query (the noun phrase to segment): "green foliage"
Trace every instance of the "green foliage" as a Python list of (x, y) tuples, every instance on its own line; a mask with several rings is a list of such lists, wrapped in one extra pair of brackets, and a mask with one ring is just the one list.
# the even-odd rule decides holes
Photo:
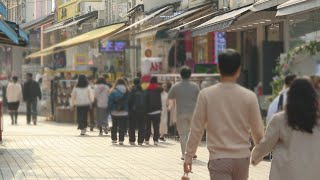
[(274, 72), (277, 75), (272, 79), (275, 79), (271, 83), (272, 88), (273, 92), (272, 95), (272, 99), (274, 99), (279, 93), (281, 91), (284, 84), (284, 80), (285, 76), (291, 73), (292, 73), (291, 68), (293, 64), (295, 61), (296, 56), (302, 54), (308, 54), (312, 56), (320, 52), (320, 42), (314, 41), (310, 42), (310, 43), (297, 47), (290, 51), (284, 56), (280, 56), (278, 62), (277, 66), (275, 67)]

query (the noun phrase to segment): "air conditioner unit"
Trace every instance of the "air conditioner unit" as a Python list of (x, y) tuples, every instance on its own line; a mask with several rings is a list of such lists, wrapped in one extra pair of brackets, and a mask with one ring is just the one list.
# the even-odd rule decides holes
[(101, 27), (105, 25), (105, 22), (104, 24), (105, 20), (103, 19), (97, 19), (96, 22), (96, 27)]
[(102, 19), (102, 20), (106, 19), (106, 11), (104, 10), (99, 10), (98, 13), (98, 19)]

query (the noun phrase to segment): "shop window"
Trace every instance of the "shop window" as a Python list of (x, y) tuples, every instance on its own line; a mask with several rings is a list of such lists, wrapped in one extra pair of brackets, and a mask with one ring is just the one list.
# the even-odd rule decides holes
[(317, 11), (312, 11), (302, 14), (295, 15), (289, 17), (289, 32), (290, 36), (289, 43), (290, 49), (291, 49), (314, 40), (320, 41), (320, 10), (315, 10)]
[(283, 41), (283, 23), (276, 23), (266, 26), (265, 27), (265, 40), (268, 41)]

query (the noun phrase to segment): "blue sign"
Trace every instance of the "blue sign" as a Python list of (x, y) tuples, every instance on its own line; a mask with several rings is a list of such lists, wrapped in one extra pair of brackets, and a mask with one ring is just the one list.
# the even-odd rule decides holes
[(5, 19), (7, 16), (7, 10), (5, 5), (0, 1), (0, 13)]

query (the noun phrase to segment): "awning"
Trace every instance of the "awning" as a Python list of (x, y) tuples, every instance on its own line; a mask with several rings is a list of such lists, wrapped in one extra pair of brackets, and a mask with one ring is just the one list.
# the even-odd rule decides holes
[(5, 19), (7, 16), (7, 11), (6, 6), (2, 3), (4, 2), (0, 1), (0, 11), (1, 17), (2, 15)]
[(62, 28), (64, 24), (64, 22), (59, 22), (61, 23), (57, 23), (45, 29), (44, 29), (43, 33), (48, 33)]
[(320, 0), (290, 0), (278, 6), (277, 16), (282, 16), (289, 15), (306, 11), (318, 8), (320, 7)]
[(147, 31), (160, 27), (164, 25), (169, 24), (173, 22), (187, 17), (199, 11), (200, 10), (201, 10), (208, 7), (209, 6), (203, 6), (200, 8), (196, 8), (185, 12), (172, 18), (165, 21), (154, 26), (144, 29), (143, 31)]
[(172, 6), (167, 6), (153, 13), (138, 21), (125, 28), (121, 30), (114, 35), (116, 35), (123, 32), (127, 30), (129, 30), (134, 27), (138, 27), (137, 26), (142, 24), (147, 21), (148, 21), (158, 15), (162, 13), (167, 11), (168, 10), (172, 8)]
[(84, 34), (80, 35), (70, 39), (47, 48), (40, 51), (32, 54), (25, 58), (35, 58), (37, 57), (49, 55), (53, 53), (54, 53), (58, 48), (60, 52), (62, 48), (63, 49), (74, 46), (80, 44), (92, 41), (99, 39), (104, 38), (124, 26), (124, 23), (119, 23), (121, 24), (116, 24), (108, 26), (93, 30)]
[(27, 33), (23, 30), (20, 28), (19, 29), (19, 36), (25, 40), (27, 43), (29, 40), (29, 38), (28, 33)]
[(21, 24), (20, 27), (27, 31), (41, 26), (48, 23), (54, 19), (54, 14), (52, 13), (48, 15), (37, 19), (31, 21), (26, 23)]
[(128, 11), (126, 15), (123, 16), (123, 18), (130, 16), (139, 10), (143, 11), (144, 7), (144, 5), (142, 4), (137, 4), (137, 5)]
[(4, 20), (0, 18), (0, 31), (4, 33), (10, 40), (16, 44), (19, 44), (19, 38), (17, 34)]
[(242, 14), (250, 10), (253, 6), (252, 5), (231, 11), (221, 15), (217, 16), (210, 20), (196, 27), (192, 33), (192, 36), (195, 36), (215, 31), (220, 30), (227, 28)]
[(57, 30), (61, 29), (75, 25), (80, 24), (83, 22), (93, 18), (97, 18), (98, 16), (98, 11), (94, 11), (80, 16), (75, 17), (74, 19), (72, 18), (59, 23), (53, 25), (43, 30), (45, 31), (42, 32), (47, 33)]
[(253, 3), (253, 8), (251, 10), (255, 12), (265, 10), (279, 5), (286, 2), (287, 1), (289, 0), (260, 0), (258, 1), (254, 4)]
[(210, 13), (206, 15), (191, 21), (187, 23), (185, 23), (170, 30), (174, 30), (178, 31), (185, 28), (186, 27), (191, 24), (197, 22), (206, 18), (210, 18), (209, 17), (214, 15), (215, 14), (217, 13), (215, 12), (211, 13)]

